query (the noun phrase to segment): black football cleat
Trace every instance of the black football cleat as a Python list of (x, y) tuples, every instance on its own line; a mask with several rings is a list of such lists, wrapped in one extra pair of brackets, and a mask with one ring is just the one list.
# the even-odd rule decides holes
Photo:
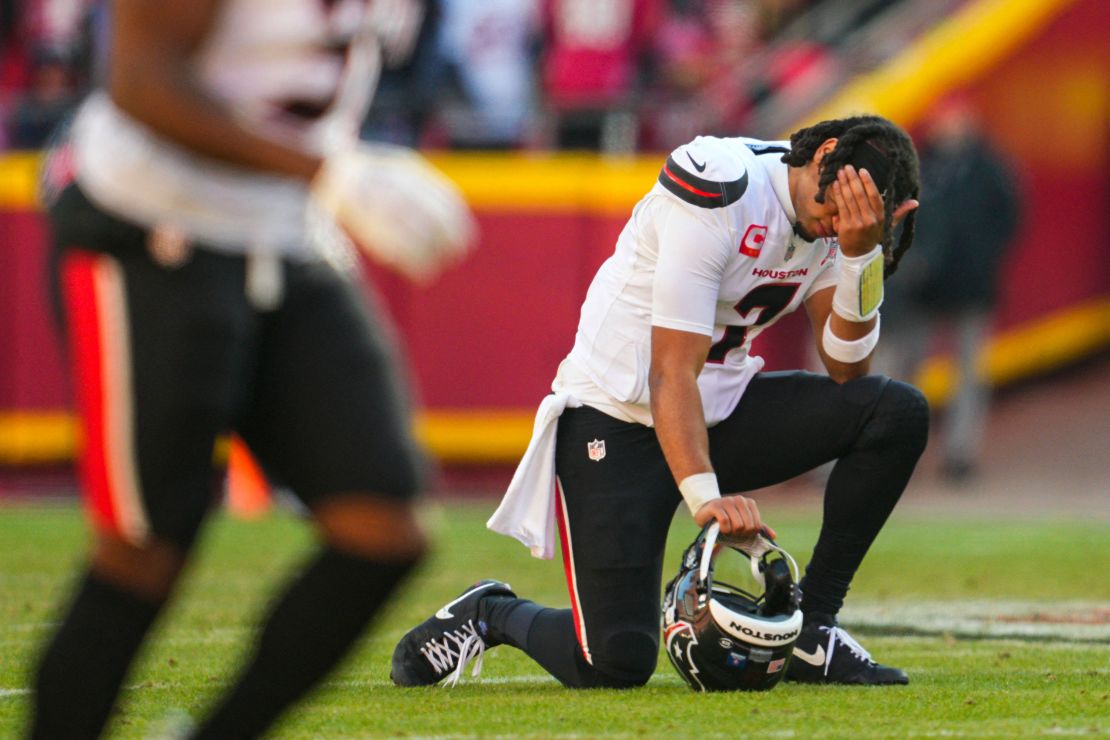
[(396, 646), (392, 658), (390, 678), (396, 685), (409, 687), (432, 685), (450, 676), (449, 686), (457, 683), (467, 663), (477, 657), (474, 676), (480, 672), (482, 655), (485, 650), (501, 643), (491, 637), (488, 626), (479, 614), (479, 605), (482, 598), (489, 596), (515, 597), (508, 584), (494, 580), (484, 580), (477, 583), (440, 609), (432, 616), (405, 634)]
[(837, 626), (835, 619), (818, 619), (805, 624), (797, 640), (787, 670), (786, 680), (802, 683), (859, 685), (888, 685), (909, 684), (909, 679), (906, 673), (900, 669), (878, 664), (862, 646), (843, 629)]

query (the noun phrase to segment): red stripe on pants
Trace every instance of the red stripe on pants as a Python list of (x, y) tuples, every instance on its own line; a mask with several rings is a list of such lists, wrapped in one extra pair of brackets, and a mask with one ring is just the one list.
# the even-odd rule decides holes
[(556, 487), (555, 506), (565, 573), (570, 599), (576, 635), (584, 657), (588, 663), (592, 664), (585, 628), (577, 596), (570, 536), (564, 513), (562, 490), (557, 480)]
[(100, 311), (97, 293), (96, 274), (99, 261), (106, 258), (93, 253), (69, 249), (62, 262), (61, 275), (63, 295), (67, 319), (67, 336), (70, 354), (69, 361), (80, 418), (83, 444), (79, 462), (86, 507), (92, 520), (98, 529), (119, 533), (119, 517), (112, 500), (109, 480), (106, 441), (105, 375), (103, 360), (104, 352)]

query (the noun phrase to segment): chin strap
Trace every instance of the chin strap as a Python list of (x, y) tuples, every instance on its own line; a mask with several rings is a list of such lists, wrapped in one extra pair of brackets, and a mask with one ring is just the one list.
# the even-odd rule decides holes
[(719, 523), (715, 519), (706, 528), (698, 578), (702, 584), (707, 583), (713, 554), (718, 541), (745, 554), (749, 558), (752, 575), (762, 588), (766, 587), (764, 576), (759, 566), (764, 557), (771, 552), (778, 552), (786, 561), (791, 570), (793, 580), (797, 584), (799, 577), (799, 571), (795, 561), (790, 554), (761, 532), (742, 537), (727, 535), (721, 536)]

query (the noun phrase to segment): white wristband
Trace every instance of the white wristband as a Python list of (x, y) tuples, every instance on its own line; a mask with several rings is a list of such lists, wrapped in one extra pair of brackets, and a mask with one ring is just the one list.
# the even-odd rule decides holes
[(822, 343), (826, 353), (829, 357), (840, 362), (849, 363), (857, 363), (869, 356), (877, 344), (880, 334), (880, 316), (875, 314), (875, 327), (867, 335), (855, 340), (845, 340), (835, 335), (831, 328), (831, 314), (825, 324), (822, 336)]
[(869, 320), (876, 314), (883, 300), (883, 281), (884, 261), (881, 245), (877, 245), (873, 250), (863, 255), (852, 257), (841, 255), (839, 275), (833, 297), (833, 310), (844, 319), (853, 322), (864, 322)]
[(717, 478), (714, 472), (707, 472), (688, 476), (679, 483), (679, 489), (691, 513), (695, 514), (704, 504), (721, 497)]

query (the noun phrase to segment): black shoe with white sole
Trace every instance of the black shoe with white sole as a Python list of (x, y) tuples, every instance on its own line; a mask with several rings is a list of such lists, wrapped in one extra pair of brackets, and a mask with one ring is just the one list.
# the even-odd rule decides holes
[(877, 664), (866, 650), (831, 618), (818, 618), (806, 623), (795, 645), (786, 676), (786, 680), (804, 683), (861, 685), (885, 685), (908, 684), (910, 679), (902, 669)]
[(450, 685), (457, 683), (467, 663), (476, 657), (475, 676), (480, 671), (482, 655), (486, 649), (501, 644), (490, 636), (488, 625), (480, 615), (480, 600), (488, 596), (515, 597), (508, 584), (493, 580), (482, 580), (440, 609), (431, 617), (404, 635), (393, 652), (390, 679), (399, 686), (425, 686), (434, 684), (450, 676)]

